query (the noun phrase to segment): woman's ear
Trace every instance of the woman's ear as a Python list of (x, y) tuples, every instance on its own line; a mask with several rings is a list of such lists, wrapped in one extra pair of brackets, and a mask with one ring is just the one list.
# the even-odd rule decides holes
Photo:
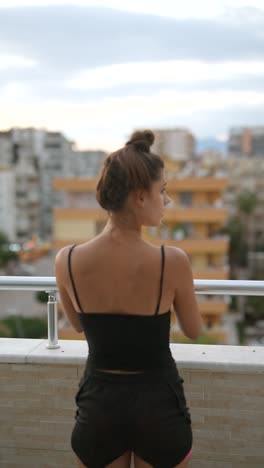
[(146, 194), (144, 190), (138, 190), (132, 193), (133, 201), (137, 207), (143, 208), (145, 203)]

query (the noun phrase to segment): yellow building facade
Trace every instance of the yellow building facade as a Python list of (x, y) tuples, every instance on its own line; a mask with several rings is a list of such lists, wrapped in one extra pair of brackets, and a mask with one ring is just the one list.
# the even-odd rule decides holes
[[(172, 201), (166, 211), (158, 228), (144, 227), (142, 231), (143, 239), (155, 245), (174, 245), (184, 250), (189, 256), (192, 266), (193, 274), (195, 279), (228, 279), (229, 275), (228, 259), (227, 255), (229, 243), (228, 238), (221, 234), (221, 229), (227, 219), (227, 210), (223, 207), (222, 195), (227, 186), (227, 179), (210, 177), (206, 178), (191, 177), (168, 179), (167, 191)], [(56, 250), (68, 244), (85, 242), (100, 233), (107, 220), (107, 214), (98, 204), (95, 197), (97, 179), (54, 179), (54, 186), (55, 190), (63, 191), (65, 199), (64, 207), (54, 210), (54, 243)], [(200, 310), (209, 334), (219, 333), (223, 338), (222, 318), (227, 312), (228, 306), (221, 297), (209, 296), (198, 296)]]

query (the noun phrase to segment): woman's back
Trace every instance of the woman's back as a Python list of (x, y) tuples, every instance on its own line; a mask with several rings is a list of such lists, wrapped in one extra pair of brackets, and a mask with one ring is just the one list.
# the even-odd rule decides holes
[[(163, 244), (159, 250), (159, 266), (153, 265), (153, 260), (146, 266), (159, 270), (159, 278), (155, 309), (145, 314), (142, 305), (139, 312), (136, 308), (128, 310), (128, 306), (121, 309), (114, 307), (110, 309), (88, 311), (83, 307), (78, 290), (76, 280), (72, 266), (72, 257), (76, 250), (74, 245), (69, 249), (68, 258), (69, 275), (74, 297), (79, 309), (79, 316), (89, 347), (89, 353), (87, 367), (96, 369), (119, 372), (128, 371), (143, 371), (163, 369), (171, 367), (174, 363), (169, 346), (170, 322), (170, 308), (163, 313), (159, 313), (160, 305), (162, 296), (165, 265), (165, 250)], [(110, 290), (106, 293), (111, 294), (111, 285), (115, 291), (125, 285), (124, 280), (133, 283), (138, 274), (148, 278), (149, 271), (143, 268), (142, 262), (135, 266), (131, 257), (130, 261), (132, 265), (126, 276), (127, 267), (124, 263), (124, 258), (120, 258), (119, 275), (111, 277), (111, 272), (107, 271), (104, 285), (108, 283), (107, 279), (110, 275)], [(84, 264), (82, 275), (83, 282), (91, 289), (87, 275), (87, 269)], [(134, 283), (128, 294), (138, 294)], [(87, 295), (83, 290), (83, 296), (86, 300)], [(117, 264), (111, 266), (114, 272)], [(138, 285), (142, 290), (140, 282)]]
[[(71, 257), (71, 270), (77, 294), (77, 300), (73, 289), (69, 283), (69, 291), (76, 310), (88, 313), (112, 313), (146, 315), (154, 315), (158, 301), (162, 263), (161, 248), (147, 243), (142, 240), (135, 242), (116, 242), (109, 239), (108, 235), (101, 235), (86, 244), (75, 247)], [(162, 295), (160, 299), (159, 314), (169, 310), (174, 298), (176, 278), (173, 274), (170, 247), (165, 247), (166, 262), (164, 262)]]
[[(200, 332), (201, 320), (194, 292), (192, 273), (187, 255), (180, 249), (170, 246), (164, 246), (164, 266), (162, 274), (162, 259), (160, 247), (148, 243), (133, 234), (132, 238), (126, 233), (122, 236), (114, 237), (105, 229), (101, 234), (84, 244), (75, 246), (74, 251), (70, 256), (70, 247), (66, 247), (59, 252), (56, 259), (56, 275), (62, 301), (69, 320), (77, 331), (83, 331), (78, 316), (80, 312), (96, 314), (129, 314), (148, 316), (155, 314), (157, 304), (159, 301), (158, 314), (166, 313), (174, 305), (179, 323), (184, 334), (193, 340)], [(162, 276), (162, 290), (160, 295), (161, 272)], [(74, 286), (71, 281), (69, 267), (71, 271)]]

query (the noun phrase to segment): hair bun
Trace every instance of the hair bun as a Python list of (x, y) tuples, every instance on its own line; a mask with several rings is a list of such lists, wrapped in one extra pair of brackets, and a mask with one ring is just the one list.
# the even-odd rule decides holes
[(126, 143), (126, 147), (128, 145), (133, 145), (137, 150), (145, 152), (150, 152), (150, 147), (154, 142), (155, 137), (153, 132), (150, 130), (146, 130), (142, 131), (136, 131), (131, 135), (130, 140)]

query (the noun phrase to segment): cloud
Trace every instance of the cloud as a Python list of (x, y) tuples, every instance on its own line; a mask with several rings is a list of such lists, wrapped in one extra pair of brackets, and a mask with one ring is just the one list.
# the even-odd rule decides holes
[[(264, 92), (260, 93), (251, 91), (234, 93), (229, 91), (220, 91), (213, 94), (207, 91), (195, 92), (169, 92), (163, 91), (154, 97), (147, 97), (137, 96), (118, 98), (102, 98), (95, 101), (88, 101), (80, 103), (57, 100), (17, 104), (8, 102), (1, 107), (0, 128), (5, 120), (6, 126), (31, 126), (44, 127), (48, 125), (50, 129), (67, 129), (72, 132), (74, 131), (79, 139), (82, 132), (86, 135), (95, 129), (101, 129), (102, 140), (104, 130), (115, 135), (121, 134), (127, 130), (136, 127), (152, 127), (177, 125), (178, 121), (182, 124), (193, 122), (199, 130), (211, 128), (210, 114), (226, 114), (225, 122), (230, 118), (230, 113), (235, 111), (240, 116), (255, 112), (264, 117)], [(218, 133), (223, 131), (222, 127), (217, 129)]]
[(175, 60), (192, 60), (197, 59), (210, 62), (217, 62), (229, 60), (260, 60), (264, 58), (264, 14), (260, 10), (257, 19), (253, 13), (241, 16), (207, 19), (177, 19), (144, 14), (138, 14), (104, 8), (84, 7), (51, 7), (2, 9), (0, 19), (0, 51), (4, 48), (7, 53), (18, 53), (38, 61), (56, 74), (113, 64), (146, 61)]
[(18, 68), (30, 68), (35, 66), (36, 62), (32, 59), (16, 55), (3, 53), (0, 52), (0, 69), (1, 71), (5, 70), (9, 70), (11, 68), (17, 69)]
[(2, 108), (5, 103), (9, 104), (21, 102), (28, 102), (28, 100), (32, 97), (32, 93), (30, 87), (24, 83), (23, 83), (16, 81), (11, 81), (3, 86), (0, 93), (1, 107)]
[(51, 7), (2, 9), (0, 17), (0, 56), (9, 57), (9, 68), (5, 67), (1, 74), (1, 82), (18, 81), (30, 84), (35, 94), (46, 96), (63, 95), (62, 81), (72, 84), (65, 92), (65, 99), (73, 97), (75, 92), (76, 99), (81, 98), (80, 89), (89, 88), (85, 94), (123, 95), (126, 89), (135, 94), (135, 90), (145, 89), (148, 94), (161, 86), (183, 88), (189, 88), (192, 80), (197, 89), (207, 85), (213, 87), (212, 81), (222, 81), (222, 86), (226, 88), (228, 82), (235, 78), (233, 68), (244, 68), (245, 75), (239, 74), (243, 82), (252, 82), (252, 69), (257, 62), (259, 67), (263, 67), (261, 63), (264, 59), (264, 13), (255, 9), (242, 9), (234, 15), (231, 10), (225, 16), (208, 20), (196, 19), (177, 19), (144, 14), (138, 14), (104, 8), (84, 7), (55, 7)]
[(208, 136), (214, 127), (217, 133), (226, 133), (225, 126), (244, 119), (249, 124), (252, 117), (264, 121), (264, 14), (261, 10), (251, 9), (229, 10), (224, 16), (208, 19), (186, 18), (178, 19), (145, 14), (138, 14), (104, 8), (69, 7), (51, 7), (2, 9), (0, 17), (0, 60), (3, 56), (0, 80), (0, 100), (1, 106), (0, 127), (19, 126), (37, 126), (64, 131), (72, 138), (95, 147), (94, 140), (98, 138), (113, 148), (123, 143), (123, 136), (128, 135), (133, 127), (185, 125)]
[(212, 67), (211, 64), (195, 60), (190, 61), (186, 60), (170, 60), (172, 61), (152, 62), (137, 62), (100, 67), (78, 73), (77, 75), (66, 82), (66, 86), (73, 89), (88, 89), (92, 90), (112, 88), (131, 83), (138, 84), (155, 84), (164, 83), (165, 85), (169, 84), (190, 83), (194, 86), (198, 82), (208, 83), (210, 81), (221, 80), (224, 82), (228, 80), (236, 80), (242, 77), (260, 76), (264, 76), (264, 62), (247, 62), (243, 61), (218, 63)]
[[(36, 100), (43, 101), (50, 99), (58, 99), (71, 102), (94, 101), (106, 97), (118, 98), (132, 96), (155, 97), (162, 91), (173, 93), (177, 92), (204, 91), (210, 91), (213, 101), (213, 93), (221, 91), (231, 91), (235, 94), (239, 91), (257, 91), (262, 92), (264, 88), (264, 62), (226, 62), (212, 66), (207, 63), (196, 61), (169, 61), (167, 62), (141, 62), (101, 67), (78, 73), (72, 79), (61, 81), (53, 76), (39, 76), (32, 77), (30, 70), (23, 70), (23, 79), (21, 71), (19, 75), (20, 81), (16, 79), (6, 81), (2, 72), (0, 81), (2, 92), (1, 97), (6, 99), (6, 90), (11, 90), (13, 86), (20, 86), (20, 97), (23, 98), (23, 87), (27, 91), (24, 96), (25, 103)], [(8, 92), (8, 100), (12, 101), (17, 98), (17, 92), (12, 97), (12, 92)]]

